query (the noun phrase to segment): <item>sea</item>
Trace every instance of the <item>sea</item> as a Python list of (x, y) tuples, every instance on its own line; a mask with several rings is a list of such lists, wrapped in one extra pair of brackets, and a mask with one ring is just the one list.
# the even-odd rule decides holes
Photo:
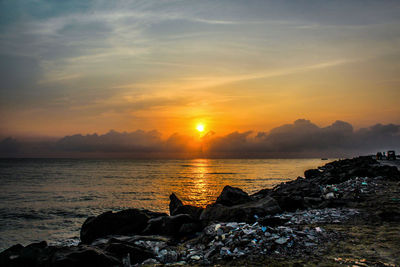
[(173, 192), (185, 203), (204, 207), (215, 201), (225, 185), (238, 187), (251, 194), (265, 188), (271, 188), (276, 185), (302, 176), (305, 170), (323, 165), (327, 162), (320, 159), (204, 159), (182, 160), (141, 160), (119, 159), (0, 159), (0, 251), (18, 243), (23, 245), (44, 240), (53, 245), (73, 245), (78, 243), (80, 227), (88, 216), (95, 216), (107, 211), (117, 211), (129, 208), (143, 208), (168, 213), (169, 195)]

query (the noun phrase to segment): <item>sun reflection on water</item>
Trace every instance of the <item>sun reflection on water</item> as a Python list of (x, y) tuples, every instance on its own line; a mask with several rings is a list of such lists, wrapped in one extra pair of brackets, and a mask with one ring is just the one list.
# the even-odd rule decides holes
[(188, 176), (193, 178), (187, 178), (192, 180), (192, 184), (189, 192), (189, 196), (191, 203), (195, 203), (195, 205), (200, 206), (206, 206), (209, 201), (209, 193), (212, 185), (209, 180), (207, 174), (210, 173), (209, 166), (210, 160), (206, 159), (194, 159), (191, 163), (193, 167), (189, 170)]

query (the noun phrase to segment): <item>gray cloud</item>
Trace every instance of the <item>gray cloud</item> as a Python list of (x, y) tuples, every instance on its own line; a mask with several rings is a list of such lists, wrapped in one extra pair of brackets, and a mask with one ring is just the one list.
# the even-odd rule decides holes
[(284, 125), (273, 129), (269, 132), (235, 132), (221, 137), (211, 133), (202, 138), (201, 144), (191, 137), (175, 134), (166, 139), (157, 131), (145, 131), (139, 130), (129, 133), (125, 132), (121, 133), (114, 131), (101, 135), (96, 134), (67, 136), (57, 141), (39, 142), (20, 142), (11, 138), (7, 138), (0, 142), (0, 157), (15, 156), (67, 156), (78, 157), (82, 156), (141, 157), (145, 158), (150, 157), (175, 158), (186, 157), (291, 157), (320, 157), (324, 156), (335, 157), (351, 156), (359, 154), (374, 153), (379, 150), (384, 151), (390, 149), (400, 149), (400, 125), (389, 124), (385, 125), (379, 124), (366, 128), (354, 130), (351, 124), (341, 121), (337, 121), (326, 127), (319, 127), (308, 120), (300, 119), (293, 123)]

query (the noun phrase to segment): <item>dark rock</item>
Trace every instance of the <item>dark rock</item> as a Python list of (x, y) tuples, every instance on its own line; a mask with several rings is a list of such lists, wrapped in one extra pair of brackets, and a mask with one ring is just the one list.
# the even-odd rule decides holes
[(174, 193), (170, 195), (170, 202), (169, 206), (170, 210), (170, 215), (172, 216), (182, 214), (187, 214), (191, 216), (194, 219), (198, 220), (203, 210), (203, 208), (190, 205), (183, 205), (182, 201), (181, 201)]
[(65, 247), (60, 249), (56, 252), (52, 258), (51, 263), (51, 267), (67, 267), (71, 266), (82, 267), (90, 266), (101, 267), (117, 266), (121, 266), (121, 261), (114, 257), (108, 253), (99, 249), (99, 248), (83, 245), (76, 247)]
[(48, 247), (46, 242), (43, 241), (38, 243), (33, 243), (24, 247), (19, 244), (15, 245), (4, 251), (0, 255), (0, 266), (42, 266), (46, 265), (49, 261), (49, 259), (54, 251), (55, 251), (55, 247)]
[(304, 197), (311, 198), (320, 198), (321, 190), (319, 184), (309, 179), (297, 179), (297, 180), (285, 183), (278, 186), (274, 188), (268, 195), (272, 197), (277, 200), (278, 203), (282, 210), (287, 211), (294, 211), (298, 209), (304, 209), (305, 207)]
[(221, 204), (227, 206), (232, 206), (245, 203), (250, 201), (252, 200), (250, 196), (245, 192), (239, 188), (237, 188), (229, 186), (225, 186), (219, 197), (217, 199), (215, 203), (217, 204)]
[(390, 180), (400, 180), (400, 172), (397, 167), (393, 166), (381, 165), (380, 166), (376, 166), (372, 169), (373, 175), (374, 173), (373, 177), (380, 176)]
[(25, 247), (20, 244), (17, 244), (7, 249), (0, 253), (0, 266), (26, 266), (30, 264), (35, 265), (29, 262), (25, 262), (20, 256), (21, 252), (21, 250)]
[(130, 259), (131, 264), (140, 263), (147, 259), (152, 258), (155, 256), (151, 250), (138, 246), (132, 243), (125, 242), (118, 240), (113, 240), (113, 239), (109, 241), (109, 243), (105, 246), (104, 250), (112, 254), (117, 256), (120, 259), (126, 257), (129, 252)]
[(16, 244), (5, 250), (0, 253), (0, 259), (3, 259), (3, 257), (7, 258), (11, 255), (16, 255), (20, 253), (20, 251), (25, 247), (20, 244)]
[(320, 206), (324, 200), (319, 197), (318, 198), (312, 197), (304, 197), (303, 199), (303, 203), (306, 208), (316, 208)]
[(318, 169), (308, 169), (310, 170), (306, 170), (304, 173), (304, 175), (306, 179), (310, 179), (318, 177), (322, 174), (321, 173)]
[(204, 209), (203, 208), (190, 205), (184, 205), (179, 207), (170, 215), (188, 214), (194, 219), (197, 220), (199, 219), (201, 214)]
[(160, 235), (173, 236), (180, 235), (180, 230), (182, 225), (196, 222), (190, 215), (186, 214), (181, 214), (173, 216), (165, 216), (152, 219), (148, 221), (148, 225), (142, 234), (153, 234)]
[(137, 234), (142, 232), (146, 228), (148, 220), (158, 217), (167, 216), (167, 214), (163, 213), (154, 212), (146, 210), (134, 209), (128, 209), (115, 213), (111, 212), (107, 212), (100, 215), (96, 217), (89, 217), (83, 224), (80, 233), (81, 241), (87, 244), (91, 242), (100, 237), (104, 237), (108, 235), (117, 234)]
[(299, 195), (286, 196), (284, 195), (282, 196), (274, 196), (282, 210), (287, 211), (295, 211), (298, 209), (304, 209), (304, 206), (303, 197)]
[(255, 219), (255, 215), (260, 216), (272, 215), (277, 213), (281, 211), (280, 207), (274, 199), (270, 197), (266, 197), (259, 200), (246, 203), (229, 207), (219, 204), (209, 205), (202, 213), (200, 217), (201, 220), (206, 223), (213, 221), (228, 222), (232, 221), (235, 222), (253, 222)]
[(201, 222), (194, 222), (192, 223), (186, 223), (182, 224), (182, 225), (179, 230), (179, 234), (184, 236), (201, 231), (202, 230), (202, 226)]
[(261, 225), (273, 227), (284, 225), (287, 222), (291, 220), (287, 218), (272, 217), (268, 216), (267, 216), (263, 218), (262, 218), (258, 221)]
[(169, 206), (170, 215), (175, 215), (174, 213), (176, 209), (183, 206), (183, 204), (181, 200), (173, 193), (169, 196), (170, 201)]
[(384, 210), (386, 211), (379, 212), (378, 215), (383, 221), (392, 222), (399, 222), (400, 220), (400, 213), (396, 211), (388, 210)]
[(263, 198), (271, 193), (272, 189), (266, 188), (267, 189), (263, 189), (257, 192), (250, 196), (254, 200), (258, 200), (262, 198)]

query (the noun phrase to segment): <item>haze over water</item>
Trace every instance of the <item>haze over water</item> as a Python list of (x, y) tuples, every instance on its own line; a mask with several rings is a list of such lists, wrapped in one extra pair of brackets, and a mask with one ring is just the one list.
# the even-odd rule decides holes
[(87, 217), (111, 210), (115, 211), (130, 208), (144, 208), (168, 213), (169, 195), (174, 191), (184, 202), (199, 206), (204, 206), (214, 201), (225, 185), (239, 187), (249, 193), (254, 193), (260, 190), (303, 175), (304, 170), (322, 165), (326, 163), (318, 159), (217, 159), (171, 160), (130, 160), (110, 159), (106, 160), (58, 159), (2, 159), (0, 163), (0, 251), (16, 243), (27, 244), (31, 242), (46, 240), (54, 243), (59, 241), (78, 242), (80, 227)]

